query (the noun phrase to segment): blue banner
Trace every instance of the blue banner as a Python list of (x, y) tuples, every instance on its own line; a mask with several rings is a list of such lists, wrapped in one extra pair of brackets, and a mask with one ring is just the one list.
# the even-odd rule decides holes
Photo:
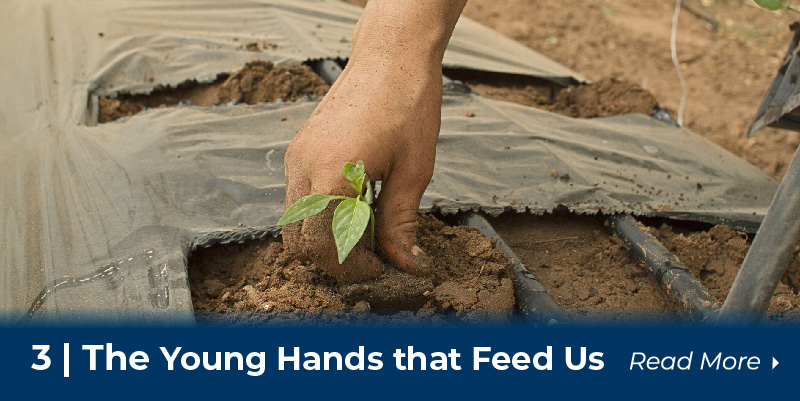
[(555, 396), (567, 399), (589, 396), (659, 399), (681, 397), (697, 398), (797, 396), (793, 383), (800, 375), (799, 326), (776, 327), (600, 326), (575, 326), (544, 328), (521, 326), (395, 327), (315, 327), (220, 327), (174, 328), (152, 327), (3, 327), (0, 367), (5, 399), (63, 397), (133, 399), (199, 396), (203, 399), (251, 397), (268, 400), (276, 397), (341, 399), (441, 399), (520, 396), (532, 399)]

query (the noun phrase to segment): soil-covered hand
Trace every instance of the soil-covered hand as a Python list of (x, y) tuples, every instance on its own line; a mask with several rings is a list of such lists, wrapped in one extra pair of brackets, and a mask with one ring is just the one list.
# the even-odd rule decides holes
[[(430, 274), (428, 259), (416, 243), (417, 213), (420, 199), (432, 176), (441, 117), (442, 85), (440, 60), (464, 2), (437, 1), (429, 2), (373, 0), (368, 4), (354, 34), (352, 54), (347, 67), (290, 145), (285, 157), (286, 183), (286, 204), (291, 205), (301, 197), (314, 193), (353, 196), (353, 191), (342, 174), (342, 165), (363, 159), (369, 181), (382, 181), (376, 204), (376, 235), (379, 246), (398, 268), (414, 274)], [(373, 253), (360, 246), (355, 247), (343, 264), (339, 265), (331, 228), (333, 209), (337, 206), (333, 202), (326, 211), (302, 221), (284, 227), (284, 243), (289, 251), (309, 258), (341, 282), (355, 282), (375, 278), (383, 272), (383, 266)]]

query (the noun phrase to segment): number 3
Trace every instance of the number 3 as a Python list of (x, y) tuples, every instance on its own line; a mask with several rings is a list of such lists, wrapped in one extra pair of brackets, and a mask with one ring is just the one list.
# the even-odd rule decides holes
[(32, 364), (31, 367), (36, 370), (45, 370), (49, 368), (51, 363), (50, 357), (46, 355), (46, 352), (49, 351), (50, 347), (49, 345), (33, 345), (32, 348), (34, 350), (38, 350), (40, 351), (37, 358), (43, 362), (37, 365), (36, 363)]

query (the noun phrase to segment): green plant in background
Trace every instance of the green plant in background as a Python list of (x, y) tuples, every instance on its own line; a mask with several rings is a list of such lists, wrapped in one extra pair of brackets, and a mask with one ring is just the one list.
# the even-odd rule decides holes
[(756, 4), (765, 9), (772, 11), (784, 10), (788, 10), (800, 13), (800, 10), (797, 9), (790, 6), (792, 0), (786, 0), (785, 5), (782, 0), (754, 0)]
[(368, 224), (371, 228), (371, 242), (374, 237), (375, 217), (371, 205), (374, 199), (372, 184), (367, 180), (365, 194), (363, 190), (364, 182), (366, 175), (363, 161), (359, 161), (355, 164), (348, 162), (343, 166), (343, 174), (357, 194), (357, 197), (338, 196), (315, 193), (304, 197), (298, 200), (288, 208), (277, 224), (281, 226), (293, 223), (315, 215), (323, 211), (332, 200), (343, 200), (334, 211), (332, 229), (337, 249), (339, 263), (341, 264), (361, 238)]

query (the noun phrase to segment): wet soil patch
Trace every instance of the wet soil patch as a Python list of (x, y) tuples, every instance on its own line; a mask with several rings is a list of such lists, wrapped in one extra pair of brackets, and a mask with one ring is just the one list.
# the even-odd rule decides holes
[(134, 95), (128, 94), (119, 94), (115, 97), (99, 97), (99, 109), (98, 122), (105, 123), (124, 117), (135, 115), (148, 108), (174, 107), (182, 103), (205, 107), (232, 102), (254, 104), (265, 102), (274, 102), (280, 99), (288, 102), (295, 101), (305, 96), (324, 96), (330, 88), (328, 84), (308, 66), (304, 65), (279, 66), (267, 61), (256, 60), (248, 63), (233, 75), (221, 74), (216, 81), (206, 84), (200, 84), (195, 81), (187, 81), (174, 87), (164, 86), (156, 86), (151, 93)]
[(530, 77), (455, 69), (445, 70), (445, 76), (464, 82), (477, 94), (493, 99), (511, 102), (541, 109), (575, 118), (586, 118), (605, 117), (630, 113), (638, 113), (650, 115), (658, 104), (656, 98), (648, 91), (635, 84), (614, 78), (605, 78), (591, 84), (564, 87), (546, 80)]
[(279, 240), (274, 240), (218, 246), (199, 250), (192, 254), (189, 263), (190, 286), (195, 312), (199, 322), (270, 324), (360, 322), (446, 323), (463, 322), (497, 322), (511, 319), (514, 306), (513, 285), (510, 269), (512, 262), (475, 228), (449, 226), (430, 216), (421, 217), (418, 235), (421, 248), (432, 258), (434, 269), (433, 277), (416, 277), (387, 266), (383, 275), (374, 281), (345, 285), (340, 285), (315, 265), (290, 258)]

